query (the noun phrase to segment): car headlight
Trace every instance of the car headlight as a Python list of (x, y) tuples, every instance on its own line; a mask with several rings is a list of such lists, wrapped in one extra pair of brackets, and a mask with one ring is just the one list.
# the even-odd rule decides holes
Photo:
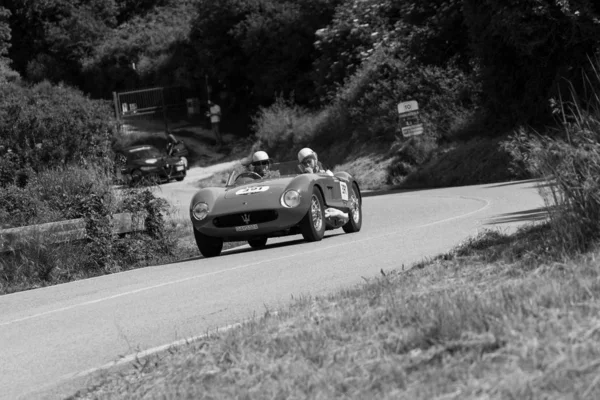
[(150, 159), (148, 159), (144, 161), (148, 164), (154, 164), (158, 162), (158, 159), (154, 158)]
[(202, 220), (204, 219), (208, 216), (209, 208), (207, 204), (203, 202), (198, 202), (193, 206), (192, 210), (192, 214), (196, 220)]
[(297, 207), (300, 203), (300, 193), (295, 190), (288, 190), (282, 195), (281, 199), (281, 203), (284, 207), (291, 208)]

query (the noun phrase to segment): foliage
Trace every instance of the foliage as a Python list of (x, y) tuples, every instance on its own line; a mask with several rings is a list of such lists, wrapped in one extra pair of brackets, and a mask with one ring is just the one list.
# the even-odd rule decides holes
[(404, 154), (406, 150), (397, 154), (395, 163), (390, 167), (389, 176), (389, 183), (399, 185), (405, 188), (426, 188), (460, 186), (508, 181), (529, 178), (529, 174), (522, 171), (517, 172), (510, 169), (512, 159), (510, 153), (503, 148), (505, 137), (488, 138), (484, 137), (477, 137), (466, 141), (432, 147), (426, 145), (426, 151), (417, 151), (417, 154), (425, 154), (424, 162), (420, 164), (411, 162), (410, 151), (408, 157)]
[[(512, 153), (515, 160), (515, 166), (523, 168), (535, 176), (548, 181), (539, 189), (550, 210), (551, 222), (555, 232), (563, 247), (571, 251), (579, 251), (586, 250), (600, 238), (600, 227), (598, 223), (600, 216), (600, 183), (598, 179), (600, 175), (600, 98), (595, 94), (592, 102), (587, 99), (583, 103), (574, 89), (570, 92), (572, 101), (555, 101), (551, 104), (554, 114), (561, 122), (562, 127), (543, 135), (535, 133), (523, 127), (517, 130), (504, 147)], [(596, 84), (600, 83), (600, 75), (597, 64), (592, 64), (591, 68), (597, 73), (587, 81)]]
[[(97, 97), (109, 98), (113, 91), (119, 91), (147, 86), (191, 85), (188, 68), (185, 57), (189, 45), (188, 38), (191, 21), (194, 15), (193, 1), (166, 2), (156, 1), (152, 9), (148, 3), (143, 6), (145, 10), (142, 14), (131, 15), (127, 21), (111, 31), (89, 56), (82, 61), (83, 74), (86, 78), (85, 90)], [(132, 10), (142, 11), (131, 4)]]
[[(47, 285), (124, 270), (163, 260), (172, 260), (178, 246), (171, 227), (164, 222), (168, 211), (166, 200), (156, 197), (149, 188), (125, 191), (117, 195), (112, 189), (112, 176), (100, 167), (88, 167), (68, 166), (32, 174), (28, 182), (21, 187), (11, 184), (0, 188), (0, 229), (80, 218), (84, 219), (87, 239), (83, 241), (57, 244), (47, 244), (35, 237), (28, 238), (21, 248), (0, 258), (0, 294), (37, 285)], [(141, 213), (146, 228), (145, 232), (126, 234), (119, 237), (113, 234), (111, 216), (120, 212)]]
[(20, 166), (28, 165), (37, 171), (73, 163), (83, 165), (98, 163), (109, 168), (112, 159), (110, 140), (116, 127), (110, 117), (110, 107), (107, 102), (89, 99), (77, 90), (68, 87), (54, 86), (45, 82), (31, 87), (9, 84), (0, 86), (0, 145), (5, 153), (10, 148), (18, 157)]
[(37, 173), (33, 171), (29, 171), (29, 179), (21, 184), (13, 182), (0, 187), (0, 213), (6, 217), (1, 219), (4, 225), (13, 226), (30, 225), (83, 217), (87, 201), (91, 197), (101, 197), (112, 205), (111, 212), (115, 209), (117, 201), (113, 196), (109, 201), (106, 194), (111, 188), (112, 182), (112, 176), (103, 169), (96, 166), (83, 167), (73, 166), (66, 166), (50, 170), (43, 170)]
[(564, 79), (570, 79), (579, 93), (582, 88), (582, 69), (589, 65), (588, 60), (598, 50), (600, 33), (600, 10), (598, 3), (585, 0), (560, 1), (556, 0), (513, 0), (502, 2), (487, 0), (465, 0), (464, 12), (476, 61), (479, 66), (479, 74), (485, 95), (485, 105), (496, 120), (503, 120), (509, 124), (547, 122), (551, 112), (546, 101), (557, 94), (556, 89), (565, 83)]
[(10, 53), (15, 69), (32, 81), (38, 82), (46, 79), (56, 83), (62, 81), (72, 84), (81, 84), (81, 62), (84, 57), (92, 52), (93, 48), (101, 42), (106, 34), (116, 23), (117, 7), (114, 0), (94, 0), (90, 1), (80, 0), (51, 0), (42, 2), (26, 0), (16, 0), (7, 5), (12, 14), (11, 25), (14, 40)]
[(470, 72), (468, 52), (468, 32), (463, 23), (462, 0), (431, 0), (423, 1), (407, 0), (402, 2), (373, 0), (348, 0), (338, 6), (331, 23), (317, 32), (318, 38), (315, 44), (319, 51), (319, 56), (315, 63), (315, 73), (319, 94), (326, 99), (334, 97), (336, 92), (360, 67), (377, 49), (384, 48), (391, 50), (404, 62), (409, 66), (416, 69), (422, 65), (443, 67), (450, 65), (464, 72)]
[(148, 187), (141, 190), (131, 190), (127, 192), (123, 202), (123, 209), (132, 212), (144, 212), (145, 216), (144, 222), (146, 231), (151, 238), (165, 240), (165, 222), (164, 217), (169, 205), (164, 199), (156, 197)]
[(316, 56), (314, 47), (315, 31), (328, 22), (334, 6), (340, 2), (336, 0), (285, 1), (255, 0), (200, 0), (197, 6), (198, 14), (192, 25), (190, 39), (196, 54), (194, 60), (198, 79), (208, 75), (215, 92), (219, 91), (230, 98), (231, 108), (264, 105), (269, 104), (277, 95), (290, 96), (293, 91), (297, 99), (302, 105), (311, 100), (314, 88), (310, 76), (313, 62)]
[(8, 20), (11, 14), (9, 10), (5, 8), (0, 6), (0, 59), (4, 59), (7, 55), (10, 47), (11, 29)]

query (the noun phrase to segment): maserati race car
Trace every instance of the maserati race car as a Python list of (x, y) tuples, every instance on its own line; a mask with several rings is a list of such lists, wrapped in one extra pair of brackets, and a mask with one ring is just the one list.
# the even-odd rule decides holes
[[(322, 239), (326, 230), (341, 228), (348, 233), (360, 231), (362, 223), (362, 199), (358, 184), (351, 175), (345, 172), (338, 172), (332, 175), (325, 173), (301, 173), (297, 161), (272, 164), (269, 174), (264, 177), (256, 173), (238, 167), (232, 171), (224, 187), (212, 187), (200, 189), (193, 197), (190, 206), (190, 214), (196, 243), (202, 255), (206, 257), (220, 256), (224, 241), (247, 241), (252, 248), (260, 248), (266, 245), (268, 238), (273, 237), (301, 234), (306, 241), (318, 241)], [(340, 214), (347, 218), (337, 218)]]

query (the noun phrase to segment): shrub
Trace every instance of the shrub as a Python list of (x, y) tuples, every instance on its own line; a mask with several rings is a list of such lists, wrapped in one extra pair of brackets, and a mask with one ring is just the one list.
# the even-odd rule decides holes
[(32, 172), (28, 182), (24, 185), (10, 184), (0, 188), (0, 214), (7, 215), (3, 225), (18, 226), (29, 225), (83, 217), (84, 213), (84, 207), (90, 196), (105, 195), (112, 213), (116, 209), (116, 200), (111, 190), (111, 175), (102, 168), (95, 166), (82, 167), (73, 165), (47, 170), (43, 170), (38, 173)]
[[(549, 130), (549, 135), (542, 135), (525, 128), (518, 129), (504, 147), (515, 157), (514, 166), (526, 169), (535, 176), (546, 180), (547, 184), (541, 186), (540, 191), (550, 211), (550, 219), (558, 242), (567, 251), (575, 251), (586, 250), (589, 246), (600, 238), (600, 182), (598, 178), (600, 174), (600, 100), (598, 96), (592, 97), (593, 103), (586, 99), (587, 106), (583, 106), (576, 92), (572, 89), (571, 94), (572, 101), (551, 101), (554, 114), (559, 117), (561, 123), (560, 128)], [(600, 83), (600, 74), (594, 75), (594, 84)]]
[(79, 91), (68, 87), (53, 86), (46, 81), (31, 87), (10, 84), (0, 85), (0, 129), (3, 133), (0, 139), (0, 146), (12, 150), (17, 155), (19, 166), (29, 165), (36, 171), (74, 163), (81, 165), (100, 164), (109, 169), (112, 158), (110, 143), (111, 137), (115, 131), (115, 124), (111, 119), (112, 111), (108, 102), (99, 100), (91, 100)]

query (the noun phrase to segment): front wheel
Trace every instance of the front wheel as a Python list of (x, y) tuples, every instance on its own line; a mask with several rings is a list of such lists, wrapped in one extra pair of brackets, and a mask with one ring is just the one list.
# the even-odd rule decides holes
[(305, 240), (309, 242), (319, 241), (323, 238), (325, 231), (325, 227), (323, 199), (321, 193), (317, 187), (314, 187), (310, 202), (309, 208), (306, 214), (300, 222), (300, 230)]
[(349, 200), (350, 204), (349, 221), (342, 227), (345, 233), (351, 233), (360, 231), (362, 224), (362, 202), (359, 189), (355, 182), (353, 183), (351, 189)]
[(209, 236), (199, 232), (194, 228), (193, 228), (195, 240), (199, 250), (202, 255), (207, 258), (212, 257), (219, 256), (221, 253), (223, 245), (223, 239)]
[(267, 242), (267, 238), (263, 238), (261, 239), (252, 239), (248, 240), (249, 245), (253, 248), (261, 248), (265, 247)]

